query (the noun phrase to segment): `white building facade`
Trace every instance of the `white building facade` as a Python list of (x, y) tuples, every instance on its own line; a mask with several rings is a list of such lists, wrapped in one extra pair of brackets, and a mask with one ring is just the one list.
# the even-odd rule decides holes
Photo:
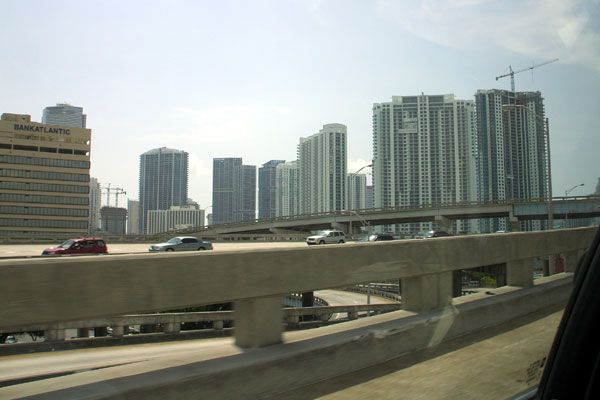
[(203, 210), (191, 205), (185, 205), (183, 206), (172, 206), (167, 210), (149, 210), (147, 213), (147, 227), (146, 234), (153, 234), (195, 227), (204, 227), (205, 210)]
[[(456, 100), (452, 94), (442, 95), (392, 96), (392, 102), (376, 103), (373, 107), (373, 199), (375, 208), (392, 207), (418, 207), (457, 203), (477, 200), (477, 145), (474, 120), (475, 114), (474, 102), (469, 100)], [(419, 231), (434, 229), (433, 223), (401, 224), (393, 228), (397, 233), (414, 234)], [(472, 231), (477, 229), (475, 223), (460, 221), (454, 227), (454, 231)]]
[(359, 210), (369, 208), (367, 205), (367, 197), (366, 193), (367, 187), (367, 176), (364, 174), (348, 174), (346, 182), (346, 210)]
[(298, 178), (298, 165), (297, 161), (291, 161), (276, 165), (275, 180), (275, 184), (276, 188), (275, 193), (275, 199), (276, 217), (280, 217), (298, 215), (299, 195)]
[(139, 234), (139, 200), (128, 200), (127, 209), (128, 213), (127, 216), (127, 234)]
[(96, 178), (90, 177), (90, 181), (89, 200), (90, 207), (89, 220), (89, 232), (92, 233), (98, 230), (100, 230), (101, 226), (100, 216), (101, 202), (101, 186)]
[(346, 181), (347, 169), (347, 150), (346, 146), (347, 128), (344, 124), (325, 124), (318, 133), (306, 138), (301, 138), (298, 147), (299, 197), (299, 214), (306, 214), (335, 211), (339, 211), (345, 208)]

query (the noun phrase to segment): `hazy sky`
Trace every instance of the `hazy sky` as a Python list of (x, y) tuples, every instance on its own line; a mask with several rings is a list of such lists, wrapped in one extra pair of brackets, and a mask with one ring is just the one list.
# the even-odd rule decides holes
[(515, 69), (558, 57), (561, 61), (516, 76), (516, 90), (541, 90), (551, 126), (552, 167), (555, 196), (580, 182), (586, 185), (571, 194), (592, 193), (600, 173), (600, 0), (493, 1), (489, 0), (415, 1), (305, 1), (295, 0), (251, 1), (50, 1), (2, 0), (0, 32), (0, 112), (31, 114), (34, 121), (40, 121), (43, 107), (65, 101), (84, 108), (92, 135), (92, 177), (127, 190), (129, 198), (138, 198), (139, 154), (162, 145), (190, 152), (189, 196), (205, 207), (211, 205), (212, 157), (243, 157), (245, 164), (260, 165), (272, 159), (295, 159), (298, 138), (316, 133), (324, 123), (340, 122), (348, 126), (349, 172), (368, 164), (372, 156), (371, 104), (390, 100), (392, 95), (437, 94), (454, 93), (458, 99), (472, 99), (476, 89), (510, 88), (509, 79), (494, 80), (511, 66)]

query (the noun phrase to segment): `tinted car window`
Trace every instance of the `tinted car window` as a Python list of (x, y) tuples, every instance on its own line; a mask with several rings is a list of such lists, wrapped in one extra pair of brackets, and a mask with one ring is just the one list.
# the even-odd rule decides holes
[(198, 241), (197, 239), (193, 238), (186, 238), (182, 239), (182, 242), (185, 243), (197, 243)]

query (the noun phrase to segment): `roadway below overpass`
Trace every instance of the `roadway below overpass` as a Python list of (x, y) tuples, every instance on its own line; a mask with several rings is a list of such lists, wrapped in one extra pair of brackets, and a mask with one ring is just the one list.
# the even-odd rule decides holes
[[(385, 363), (304, 387), (278, 393), (268, 398), (289, 400), (322, 398), (331, 400), (355, 398), (400, 399), (430, 398), (443, 399), (503, 399), (537, 383), (541, 370), (534, 367), (547, 355), (563, 310), (555, 308), (532, 313), (496, 327), (484, 329), (425, 349), (409, 353)], [(116, 348), (87, 349), (2, 357), (0, 364), (0, 399), (14, 399), (29, 396), (46, 399), (87, 398), (94, 393), (94, 383), (100, 381), (103, 393), (111, 393), (111, 380), (160, 370), (169, 375), (177, 369), (202, 361), (238, 356), (244, 352), (229, 338), (211, 339), (124, 346)], [(388, 314), (356, 321), (304, 331), (286, 332), (285, 343), (297, 343), (344, 332), (354, 327), (393, 318)], [(216, 396), (212, 398), (248, 398), (231, 386), (228, 390), (230, 395)], [(259, 370), (256, 375), (257, 380), (263, 379)], [(306, 372), (298, 369), (299, 378)], [(151, 388), (153, 382), (145, 382)]]

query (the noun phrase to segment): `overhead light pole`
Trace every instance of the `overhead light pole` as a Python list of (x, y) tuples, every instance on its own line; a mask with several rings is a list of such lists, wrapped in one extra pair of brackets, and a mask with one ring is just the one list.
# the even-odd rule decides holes
[[(585, 185), (582, 183), (577, 185), (576, 185), (565, 191), (565, 198), (567, 198), (570, 193), (574, 190), (579, 187), (583, 187)], [(567, 227), (568, 223), (568, 203), (567, 206), (567, 211), (565, 211), (565, 227)]]

